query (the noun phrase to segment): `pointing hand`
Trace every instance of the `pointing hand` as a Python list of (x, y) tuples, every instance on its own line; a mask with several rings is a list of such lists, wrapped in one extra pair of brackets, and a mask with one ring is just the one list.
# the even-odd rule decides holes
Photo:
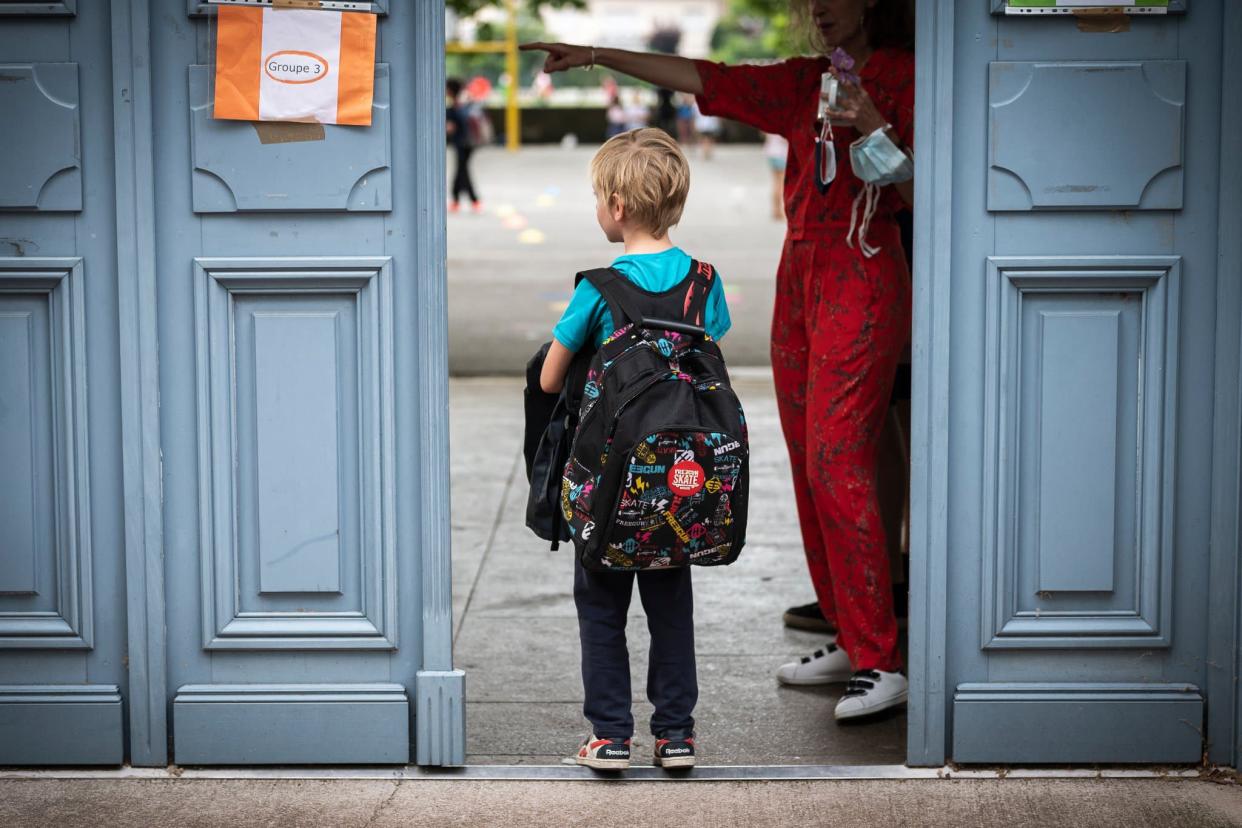
[(523, 51), (543, 50), (548, 53), (543, 69), (544, 72), (552, 73), (576, 67), (592, 65), (592, 48), (561, 43), (534, 42), (523, 44), (519, 48)]

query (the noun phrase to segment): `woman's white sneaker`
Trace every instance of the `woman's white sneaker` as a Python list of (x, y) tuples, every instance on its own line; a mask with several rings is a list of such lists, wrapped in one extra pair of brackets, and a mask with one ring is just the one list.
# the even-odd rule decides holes
[(906, 677), (898, 672), (888, 672), (876, 670), (859, 670), (849, 680), (845, 694), (838, 702), (835, 708), (835, 718), (839, 720), (855, 718), (870, 715), (906, 703), (908, 696), (908, 683)]
[(803, 657), (799, 660), (785, 664), (778, 668), (776, 676), (779, 682), (788, 685), (817, 685), (848, 681), (853, 673), (853, 669), (845, 652), (834, 643), (829, 643), (809, 656)]

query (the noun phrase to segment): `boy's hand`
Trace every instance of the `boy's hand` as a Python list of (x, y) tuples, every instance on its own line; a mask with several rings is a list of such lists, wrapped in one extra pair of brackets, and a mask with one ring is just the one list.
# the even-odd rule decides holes
[(543, 69), (544, 72), (551, 73), (563, 71), (571, 68), (592, 65), (592, 51), (591, 47), (580, 46), (558, 43), (533, 42), (519, 45), (519, 49), (523, 51), (541, 50), (548, 53)]

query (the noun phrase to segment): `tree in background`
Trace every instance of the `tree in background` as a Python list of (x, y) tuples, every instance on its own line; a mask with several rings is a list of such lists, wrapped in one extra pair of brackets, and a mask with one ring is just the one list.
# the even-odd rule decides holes
[[(495, 88), (499, 88), (501, 79), (506, 70), (505, 63), (506, 59), (503, 53), (455, 54), (446, 54), (446, 74), (450, 77), (470, 78), (477, 76), (486, 77)], [(543, 40), (546, 32), (538, 15), (523, 8), (518, 15), (518, 42), (526, 42)], [(524, 52), (519, 55), (519, 87), (528, 87), (543, 64), (543, 55), (535, 52)], [(479, 41), (502, 41), (505, 36), (505, 24), (484, 23), (478, 26), (477, 36)], [(469, 0), (475, 6), (483, 4)]]
[(731, 63), (787, 58), (802, 53), (806, 47), (790, 27), (789, 0), (729, 0), (727, 9), (714, 30), (711, 42), (713, 60)]
[[(505, 72), (505, 57), (503, 53), (485, 53), (481, 54), (446, 54), (446, 74), (450, 77), (469, 78), (483, 75), (498, 89), (502, 87), (501, 79)], [(519, 4), (518, 23), (518, 41), (523, 42), (546, 40), (547, 33), (538, 11), (544, 6), (556, 8), (586, 8), (586, 0), (524, 0)], [(522, 52), (519, 56), (519, 88), (529, 88), (543, 64), (545, 56), (537, 52)], [(446, 0), (446, 7), (462, 17), (467, 17), (487, 8), (505, 8), (505, 0)], [(592, 72), (569, 72), (556, 76), (557, 87), (593, 87), (599, 85), (601, 79)], [(505, 24), (483, 23), (478, 26), (477, 36), (479, 41), (502, 41), (505, 36)]]

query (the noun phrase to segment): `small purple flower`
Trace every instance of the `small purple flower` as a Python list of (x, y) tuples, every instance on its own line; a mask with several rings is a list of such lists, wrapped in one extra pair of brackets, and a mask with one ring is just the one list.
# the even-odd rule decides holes
[(851, 71), (855, 65), (855, 61), (845, 50), (840, 47), (836, 47), (829, 57), (831, 64), (837, 71), (838, 76), (842, 81), (856, 85), (860, 85), (860, 77)]

